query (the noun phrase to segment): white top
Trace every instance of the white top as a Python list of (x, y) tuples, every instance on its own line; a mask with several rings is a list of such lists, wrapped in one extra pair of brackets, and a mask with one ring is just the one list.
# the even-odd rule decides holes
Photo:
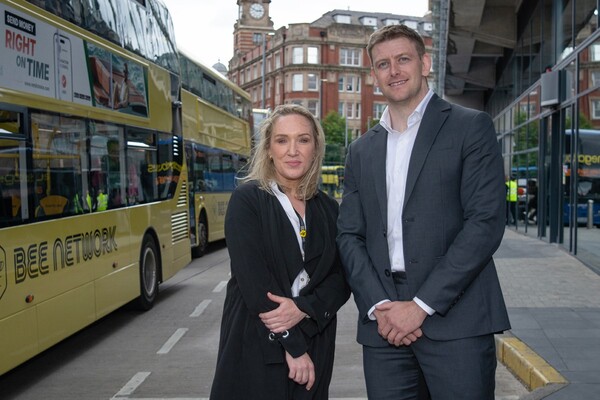
[[(271, 187), (275, 195), (284, 209), (294, 229), (298, 242), (298, 243), (303, 260), (304, 260), (304, 255), (303, 240), (300, 234), (300, 222), (298, 216), (289, 199), (279, 188), (275, 181), (271, 181)], [(304, 288), (309, 282), (310, 278), (305, 269), (302, 269), (294, 281), (291, 288), (293, 297), (298, 297), (300, 290)], [(303, 220), (305, 230), (307, 230), (306, 220), (305, 216), (300, 216)]]

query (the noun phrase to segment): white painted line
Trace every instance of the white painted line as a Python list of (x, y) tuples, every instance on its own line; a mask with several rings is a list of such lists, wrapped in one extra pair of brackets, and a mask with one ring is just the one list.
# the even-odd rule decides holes
[(221, 292), (226, 286), (227, 285), (227, 281), (221, 281), (213, 290), (214, 293), (219, 292)]
[(118, 397), (123, 396), (131, 395), (144, 381), (152, 372), (138, 372), (126, 383), (124, 387), (121, 388), (113, 398), (114, 399)]
[(175, 331), (175, 332), (159, 350), (156, 354), (167, 354), (183, 336), (188, 330), (188, 328), (180, 328)]
[(209, 299), (201, 302), (190, 315), (191, 318), (200, 316), (211, 302), (211, 300)]

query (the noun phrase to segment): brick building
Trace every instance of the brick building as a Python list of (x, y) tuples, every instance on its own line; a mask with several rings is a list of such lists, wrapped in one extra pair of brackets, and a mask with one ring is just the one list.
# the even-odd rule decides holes
[[(427, 49), (431, 52), (433, 24), (428, 16), (418, 17), (387, 13), (344, 10), (334, 10), (326, 13), (313, 22), (293, 24), (276, 29), (269, 15), (270, 0), (238, 0), (239, 15), (234, 27), (234, 57), (230, 60), (228, 76), (231, 80), (250, 93), (255, 108), (272, 108), (283, 103), (297, 103), (306, 107), (319, 119), (333, 110), (346, 118), (349, 141), (364, 132), (371, 121), (380, 118), (386, 103), (370, 75), (370, 62), (365, 48), (369, 37), (373, 30), (388, 24), (405, 24), (418, 30), (425, 37)], [(435, 78), (431, 77), (430, 82), (434, 82)]]

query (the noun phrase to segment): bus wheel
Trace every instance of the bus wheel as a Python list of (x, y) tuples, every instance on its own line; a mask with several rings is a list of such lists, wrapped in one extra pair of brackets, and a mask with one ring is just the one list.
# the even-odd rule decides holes
[(198, 245), (193, 248), (193, 255), (195, 258), (202, 257), (206, 252), (208, 245), (208, 230), (206, 218), (204, 214), (202, 214), (199, 219), (196, 230), (197, 235), (198, 239)]
[(143, 310), (148, 310), (152, 308), (158, 294), (159, 259), (156, 244), (152, 237), (148, 235), (145, 235), (141, 249), (140, 260), (140, 283), (141, 293), (138, 299), (138, 307)]

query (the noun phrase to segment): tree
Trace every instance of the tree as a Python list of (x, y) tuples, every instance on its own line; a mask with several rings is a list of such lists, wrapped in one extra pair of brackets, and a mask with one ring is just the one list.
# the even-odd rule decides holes
[(337, 112), (331, 111), (322, 119), (321, 124), (325, 134), (326, 143), (330, 145), (332, 144), (345, 145), (345, 134), (346, 122), (344, 118), (340, 116)]
[(346, 122), (344, 118), (340, 116), (337, 112), (331, 111), (322, 119), (321, 124), (324, 131), (326, 143), (326, 148), (324, 160), (324, 163), (329, 165), (336, 164), (343, 164), (345, 156), (345, 136)]

